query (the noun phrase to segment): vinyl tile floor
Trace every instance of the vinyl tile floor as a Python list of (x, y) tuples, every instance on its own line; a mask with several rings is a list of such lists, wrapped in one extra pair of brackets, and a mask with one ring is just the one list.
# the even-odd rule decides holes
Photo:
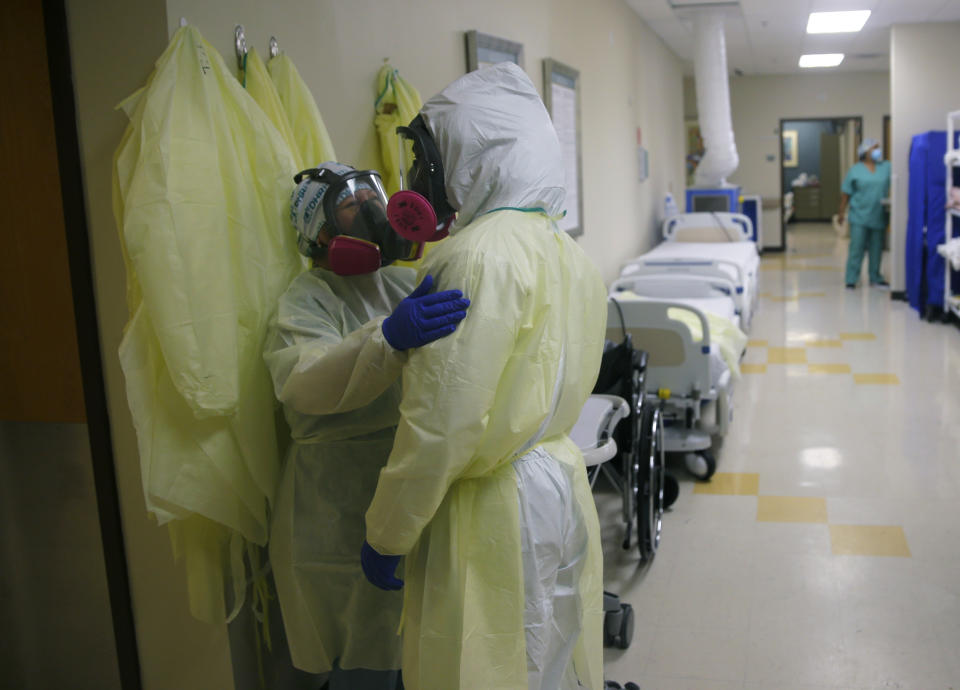
[(660, 550), (650, 566), (641, 568), (636, 550), (623, 551), (619, 495), (598, 486), (597, 499), (604, 539), (606, 587), (636, 609), (636, 632), (628, 650), (606, 649), (605, 676), (613, 681), (638, 683), (643, 690), (709, 689), (790, 690), (902, 688), (913, 690), (960, 689), (960, 328), (922, 321), (908, 305), (861, 283), (856, 290), (844, 289), (842, 269), (848, 245), (826, 224), (791, 225), (786, 253), (764, 255), (760, 275), (760, 301), (735, 398), (735, 414), (730, 433), (717, 451), (718, 473), (710, 483), (695, 482), (677, 462), (670, 467), (682, 484), (679, 499), (665, 516)]

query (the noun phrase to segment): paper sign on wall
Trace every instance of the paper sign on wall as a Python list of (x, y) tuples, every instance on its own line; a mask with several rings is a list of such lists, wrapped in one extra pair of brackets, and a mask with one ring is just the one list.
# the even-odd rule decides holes
[(579, 155), (577, 140), (577, 95), (574, 88), (553, 82), (551, 88), (552, 119), (560, 141), (565, 175), (566, 196), (564, 204), (566, 209), (566, 216), (558, 222), (559, 227), (566, 231), (578, 228), (580, 224), (579, 207), (579, 190), (578, 167)]

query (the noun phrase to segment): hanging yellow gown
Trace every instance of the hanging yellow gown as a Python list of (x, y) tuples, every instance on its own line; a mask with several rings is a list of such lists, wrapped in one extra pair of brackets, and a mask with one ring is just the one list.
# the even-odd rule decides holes
[[(375, 126), (380, 144), (381, 156), (381, 174), (387, 193), (393, 196), (400, 188), (399, 136), (395, 133), (398, 126), (406, 126), (417, 116), (422, 105), (420, 94), (416, 89), (400, 76), (398, 71), (386, 62), (379, 71), (377, 79), (377, 98), (375, 102)], [(398, 266), (419, 267), (421, 260), (395, 262)], [(424, 248), (424, 259), (438, 244), (429, 242)]]
[(337, 160), (334, 147), (315, 100), (290, 58), (282, 53), (268, 61), (267, 68), (276, 88), (276, 92), (285, 111), (294, 137), (295, 149), (299, 154), (304, 168), (315, 166), (323, 162)]
[(244, 61), (244, 67), (241, 73), (241, 82), (255, 102), (259, 105), (270, 120), (281, 134), (288, 145), (296, 160), (298, 169), (302, 169), (314, 164), (304, 160), (285, 108), (266, 66), (255, 49), (249, 49)]
[(119, 351), (131, 413), (136, 427), (146, 508), (162, 523), (170, 526), (176, 552), (185, 558), (192, 614), (205, 621), (223, 621), (226, 616), (223, 587), (225, 572), (232, 574), (235, 612), (244, 592), (243, 551), (245, 542), (266, 544), (269, 507), (278, 481), (280, 460), (272, 384), (261, 355), (268, 320), (285, 288), (303, 268), (288, 219), (290, 182), (298, 167), (286, 141), (194, 26), (179, 28), (144, 87), (122, 105), (131, 119), (114, 159), (114, 209), (127, 269), (130, 316)]
[(417, 116), (422, 105), (421, 97), (417, 90), (399, 75), (398, 71), (385, 63), (378, 73), (377, 82), (378, 96), (375, 102), (375, 126), (379, 137), (382, 163), (381, 171), (386, 190), (390, 196), (400, 189), (399, 138), (395, 131), (398, 126), (407, 126)]

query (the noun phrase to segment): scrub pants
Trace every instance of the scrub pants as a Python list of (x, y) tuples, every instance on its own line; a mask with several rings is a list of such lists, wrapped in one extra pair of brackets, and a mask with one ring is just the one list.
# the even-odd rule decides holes
[(860, 276), (864, 253), (869, 252), (868, 272), (870, 284), (878, 283), (883, 280), (880, 271), (884, 239), (883, 234), (885, 230), (881, 228), (872, 228), (861, 225), (850, 225), (850, 240), (846, 270), (846, 285), (856, 284)]
[(519, 501), (525, 608), (524, 618), (529, 690), (570, 690), (580, 687), (572, 662), (573, 652), (581, 630), (582, 604), (579, 589), (580, 578), (585, 564), (588, 540), (585, 523), (574, 495), (572, 471), (538, 446), (514, 462)]

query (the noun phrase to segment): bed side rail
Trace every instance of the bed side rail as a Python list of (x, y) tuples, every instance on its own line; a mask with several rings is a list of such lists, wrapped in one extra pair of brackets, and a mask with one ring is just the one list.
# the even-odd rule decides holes
[(662, 233), (665, 240), (685, 242), (728, 242), (753, 241), (753, 224), (749, 217), (741, 213), (718, 212), (696, 212), (675, 215), (663, 220)]
[[(647, 352), (649, 356), (646, 377), (647, 391), (669, 390), (672, 395), (689, 396), (698, 393), (706, 394), (710, 389), (710, 334), (708, 321), (701, 311), (693, 307), (676, 302), (660, 300), (612, 300), (608, 302), (607, 339), (622, 343), (624, 330), (631, 336), (633, 346)], [(699, 322), (703, 335), (701, 340), (695, 342), (689, 329), (683, 322), (670, 318), (669, 313), (672, 309), (692, 313)]]

